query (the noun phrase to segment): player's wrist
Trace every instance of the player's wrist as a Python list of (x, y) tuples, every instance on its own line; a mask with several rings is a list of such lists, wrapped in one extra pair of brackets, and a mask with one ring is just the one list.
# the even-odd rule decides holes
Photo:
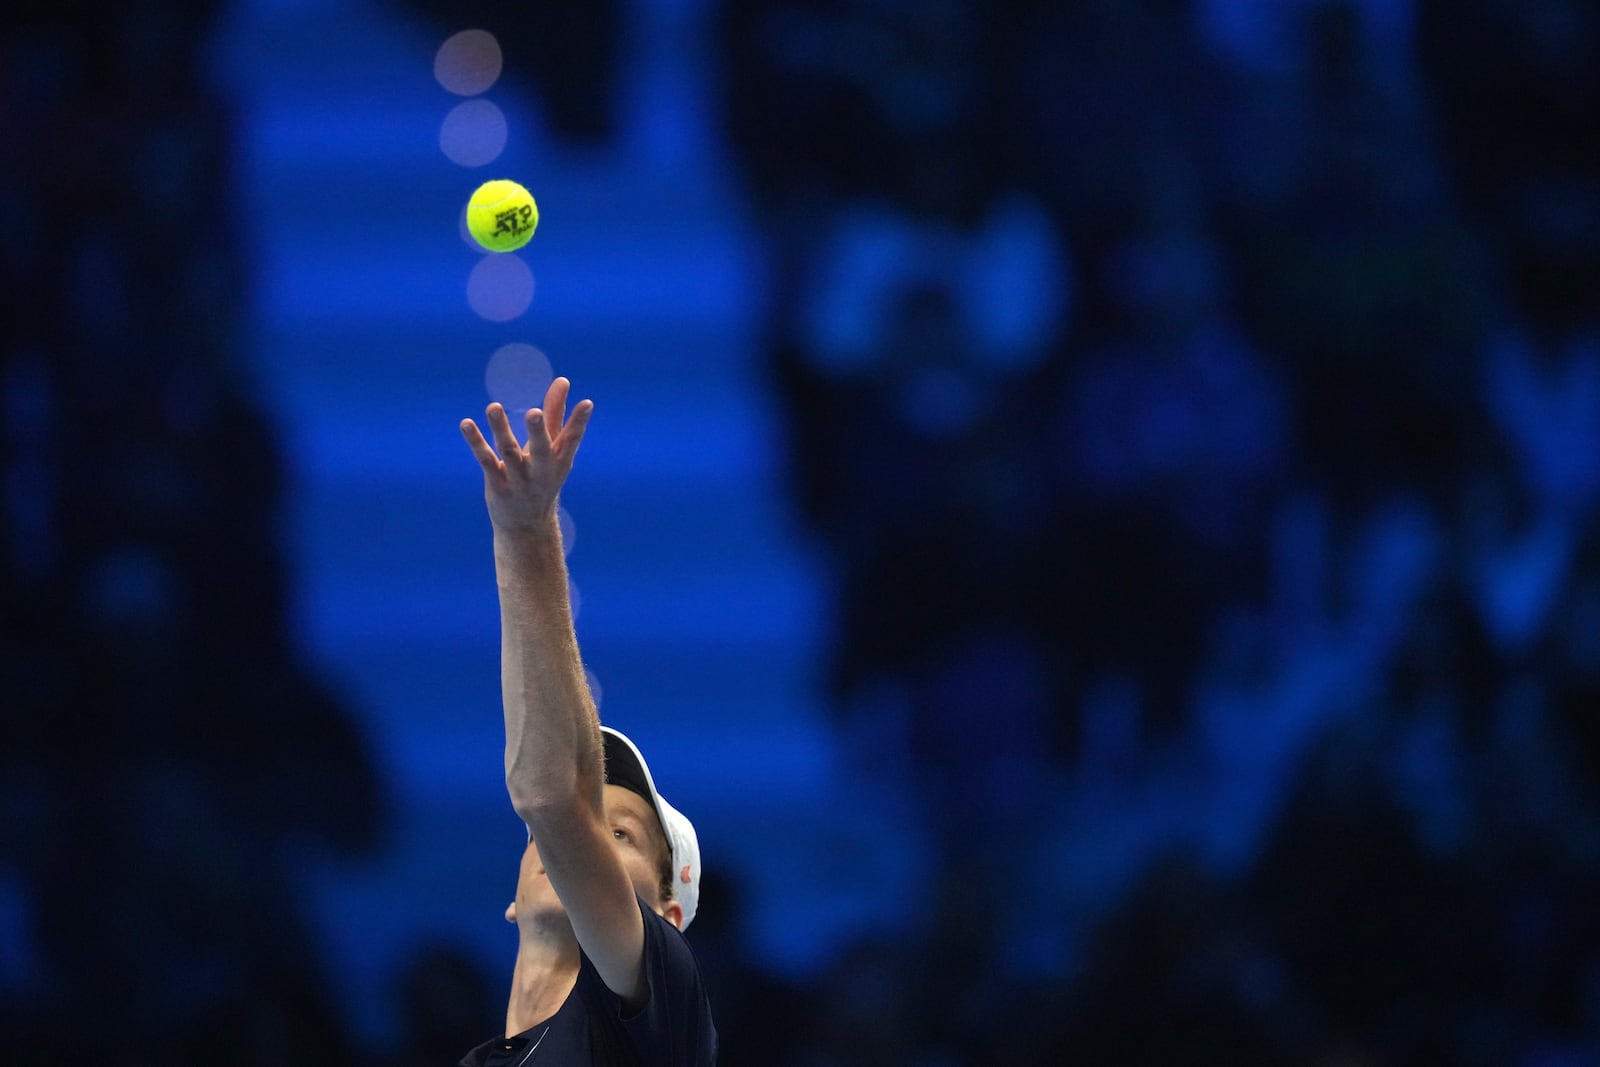
[(559, 547), (561, 543), (561, 533), (556, 509), (553, 504), (547, 513), (543, 512), (525, 517), (492, 519), (491, 524), (496, 542), (518, 547), (552, 545)]

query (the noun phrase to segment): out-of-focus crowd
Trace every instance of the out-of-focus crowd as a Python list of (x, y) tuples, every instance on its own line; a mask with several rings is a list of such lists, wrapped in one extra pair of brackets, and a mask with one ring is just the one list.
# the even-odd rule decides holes
[[(292, 650), (281, 544), (282, 471), (274, 427), (255, 399), (240, 350), (248, 261), (237, 235), (231, 114), (201, 73), (202, 47), (218, 5), (194, 3), (25, 3), (9, 7), (0, 44), (0, 512), (0, 870), (4, 886), (0, 1059), (21, 1063), (68, 1056), (120, 1064), (334, 1062), (343, 1039), (327, 1008), (324, 972), (290, 868), (292, 849), (367, 853), (378, 844), (382, 783), (352, 719)], [(283, 1049), (317, 1050), (288, 1060)]]
[(727, 123), (770, 241), (778, 288), (768, 335), (774, 378), (787, 402), (800, 512), (843, 576), (833, 680), (839, 727), (864, 774), (898, 773), (922, 798), (939, 856), (917, 936), (886, 938), (842, 960), (807, 1012), (731, 1013), (748, 1063), (1578, 1063), (1600, 1058), (1600, 886), (1600, 301), (1600, 10), (1572, 2), (1030, 3), (771, 1), (726, 7)]

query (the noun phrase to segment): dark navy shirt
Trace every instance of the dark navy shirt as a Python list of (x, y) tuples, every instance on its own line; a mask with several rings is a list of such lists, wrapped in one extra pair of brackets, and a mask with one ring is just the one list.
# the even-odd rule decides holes
[(645, 1001), (632, 1015), (624, 1015), (622, 1000), (608, 988), (588, 957), (583, 954), (575, 986), (556, 1014), (515, 1037), (498, 1037), (475, 1048), (460, 1061), (459, 1067), (585, 1067), (589, 1065), (627, 1065), (633, 1067), (708, 1067), (716, 1062), (717, 1037), (704, 984), (696, 961), (682, 933), (640, 900), (645, 930), (643, 966), (648, 987)]

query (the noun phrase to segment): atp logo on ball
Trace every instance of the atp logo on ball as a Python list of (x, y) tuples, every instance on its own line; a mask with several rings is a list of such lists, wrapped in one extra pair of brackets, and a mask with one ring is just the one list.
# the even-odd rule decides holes
[(526, 188), (513, 181), (501, 179), (486, 182), (477, 189), (469, 201), (466, 213), (466, 225), (473, 238), (485, 249), (496, 252), (514, 251), (526, 244), (539, 224), (539, 212), (537, 204)]
[(531, 231), (533, 227), (533, 205), (525, 204), (497, 212), (494, 217), (494, 228), (491, 235), (497, 237), (503, 235), (513, 237), (521, 236), (525, 231)]

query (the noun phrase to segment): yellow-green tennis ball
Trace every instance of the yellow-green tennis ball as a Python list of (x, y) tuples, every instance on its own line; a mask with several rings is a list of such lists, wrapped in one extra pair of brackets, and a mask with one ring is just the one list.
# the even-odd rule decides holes
[(510, 180), (491, 180), (479, 186), (470, 199), (467, 209), (467, 227), (472, 236), (486, 249), (496, 252), (509, 252), (523, 247), (532, 237), (539, 221), (538, 209), (533, 197), (522, 185)]

